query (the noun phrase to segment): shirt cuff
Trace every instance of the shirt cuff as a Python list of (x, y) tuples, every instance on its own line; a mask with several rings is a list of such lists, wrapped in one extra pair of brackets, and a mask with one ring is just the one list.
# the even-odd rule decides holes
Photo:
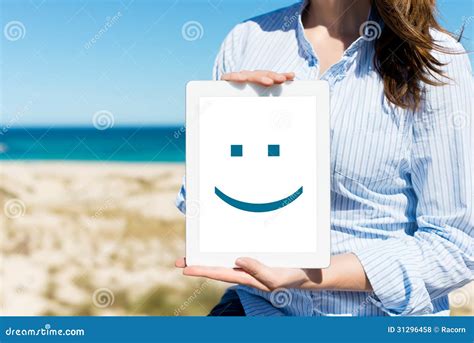
[(183, 180), (183, 184), (181, 187), (180, 191), (177, 196), (175, 202), (176, 207), (184, 214), (186, 214), (186, 190), (185, 185)]
[(364, 248), (357, 249), (353, 252), (359, 259), (363, 267), (373, 289), (373, 294), (369, 296), (368, 300), (388, 314), (392, 316), (415, 315), (425, 315), (433, 313), (433, 306), (428, 292), (420, 272), (417, 260), (419, 260), (419, 249), (415, 243), (400, 239), (390, 239), (382, 241), (378, 241)]

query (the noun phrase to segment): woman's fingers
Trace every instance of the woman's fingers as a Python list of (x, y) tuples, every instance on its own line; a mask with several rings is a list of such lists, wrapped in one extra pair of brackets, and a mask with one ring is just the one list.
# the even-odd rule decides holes
[(307, 271), (297, 268), (271, 268), (252, 258), (242, 257), (237, 259), (235, 263), (237, 267), (241, 268), (250, 275), (261, 283), (265, 285), (268, 289), (273, 290), (281, 287), (292, 288), (300, 288), (312, 284), (308, 278)]
[(187, 266), (185, 257), (180, 257), (175, 262), (175, 267), (183, 269), (183, 275), (199, 277), (204, 277), (225, 282), (246, 285), (257, 288), (264, 291), (269, 291), (272, 286), (269, 280), (271, 277), (270, 269), (257, 261), (249, 258), (240, 258), (236, 261), (236, 265), (243, 269), (235, 268), (214, 267), (200, 266)]
[(186, 266), (186, 261), (184, 257), (180, 258), (178, 258), (175, 262), (175, 267), (180, 268), (185, 268)]
[(271, 79), (276, 83), (282, 83), (286, 81), (287, 79), (285, 75), (283, 74), (278, 73), (269, 71), (263, 71), (265, 74), (265, 76)]
[(187, 276), (205, 277), (211, 279), (230, 283), (234, 283), (251, 286), (265, 291), (270, 290), (260, 282), (244, 271), (239, 269), (226, 268), (222, 267), (189, 266), (183, 269), (183, 274)]
[(294, 79), (294, 73), (278, 73), (270, 71), (259, 70), (255, 71), (247, 71), (243, 70), (245, 71), (228, 73), (222, 75), (221, 79), (226, 81), (241, 82), (248, 82), (257, 84), (265, 86), (271, 86), (275, 84), (280, 84), (286, 81), (290, 81)]
[(241, 72), (234, 72), (230, 73), (227, 73), (222, 75), (221, 79), (226, 81), (241, 82), (245, 82), (247, 79), (247, 75)]
[(300, 287), (309, 282), (307, 272), (300, 269), (284, 268), (271, 268), (252, 258), (242, 257), (235, 261), (236, 268), (215, 267), (203, 266), (187, 266), (185, 258), (176, 259), (175, 266), (179, 268), (183, 268), (183, 274), (187, 276), (204, 277), (220, 281), (245, 285), (250, 286), (265, 291), (271, 291), (280, 287)]
[(288, 73), (283, 73), (288, 81), (293, 80), (295, 78), (295, 74), (294, 72), (290, 72)]
[(268, 267), (258, 261), (254, 259), (245, 257), (241, 257), (236, 260), (236, 265), (241, 268), (250, 275), (270, 289), (276, 288), (278, 286), (275, 282), (275, 270)]
[(265, 86), (272, 86), (275, 82), (275, 80), (268, 76), (264, 73), (260, 72), (252, 72), (248, 74), (246, 74), (247, 78), (247, 82), (258, 84)]

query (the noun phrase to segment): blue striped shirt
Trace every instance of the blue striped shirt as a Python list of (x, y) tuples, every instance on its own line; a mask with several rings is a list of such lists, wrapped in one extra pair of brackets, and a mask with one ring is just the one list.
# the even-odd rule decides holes
[[(425, 97), (421, 108), (416, 111), (405, 110), (390, 104), (384, 96), (382, 80), (373, 67), (374, 41), (367, 36), (359, 38), (346, 49), (341, 60), (320, 75), (318, 57), (305, 37), (301, 19), (302, 3), (297, 4), (239, 23), (226, 37), (215, 62), (214, 79), (219, 79), (223, 73), (247, 70), (293, 71), (300, 80), (321, 79), (329, 81), (331, 95), (331, 244), (332, 254), (354, 253), (359, 259), (373, 288), (373, 292), (313, 291), (294, 289), (283, 295), (290, 299), (282, 306), (274, 303), (275, 295), (244, 286), (235, 287), (247, 315), (295, 315), (299, 316), (338, 315), (372, 316), (377, 315), (420, 315), (447, 314), (449, 292), (473, 280), (473, 159), (474, 149), (472, 123), (474, 89), (471, 69), (467, 55), (433, 52), (439, 60), (446, 63), (443, 69), (450, 78), (444, 86), (425, 86)], [(457, 51), (464, 51), (461, 45), (446, 34), (433, 30), (431, 34), (442, 46)], [(177, 200), (178, 207), (185, 212), (185, 190), (184, 185)], [(381, 19), (372, 10), (370, 19), (383, 26)]]

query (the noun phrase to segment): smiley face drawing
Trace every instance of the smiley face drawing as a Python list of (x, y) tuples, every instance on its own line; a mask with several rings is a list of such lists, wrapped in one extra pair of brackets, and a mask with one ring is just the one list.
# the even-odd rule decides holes
[[(240, 210), (251, 212), (268, 212), (280, 209), (290, 204), (302, 195), (303, 191), (303, 185), (290, 195), (279, 200), (270, 202), (260, 203), (248, 202), (236, 199), (226, 194), (217, 187), (214, 190), (216, 196), (229, 205)], [(268, 157), (280, 157), (280, 145), (276, 144), (268, 144)], [(232, 157), (243, 157), (243, 145), (231, 145), (230, 153)]]
[(196, 185), (199, 207), (199, 237), (200, 247), (204, 252), (233, 251), (266, 252), (303, 252), (314, 251), (317, 220), (318, 179), (316, 132), (317, 122), (316, 99), (309, 97), (263, 97), (201, 97), (199, 104), (199, 138), (196, 149), (199, 153), (190, 157), (195, 159), (198, 181)]

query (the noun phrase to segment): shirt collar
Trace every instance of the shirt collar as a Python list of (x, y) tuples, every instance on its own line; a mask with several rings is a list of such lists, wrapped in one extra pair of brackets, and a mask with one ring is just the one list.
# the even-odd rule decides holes
[[(304, 35), (304, 27), (302, 21), (302, 13), (309, 3), (309, 0), (304, 0), (299, 3), (297, 14), (298, 14), (298, 20), (294, 22), (296, 26), (295, 28), (299, 51), (302, 56), (307, 59), (310, 66), (316, 65), (319, 63), (316, 55), (311, 45)], [(352, 57), (364, 44), (374, 41), (373, 40), (371, 35), (368, 40), (366, 35), (367, 33), (363, 31), (363, 27), (361, 27), (361, 36), (356, 39), (345, 51), (342, 58)], [(383, 27), (383, 23), (375, 8), (372, 5), (366, 23), (370, 23), (375, 29), (375, 33), (378, 39)], [(373, 34), (374, 31), (370, 30), (368, 34)]]

